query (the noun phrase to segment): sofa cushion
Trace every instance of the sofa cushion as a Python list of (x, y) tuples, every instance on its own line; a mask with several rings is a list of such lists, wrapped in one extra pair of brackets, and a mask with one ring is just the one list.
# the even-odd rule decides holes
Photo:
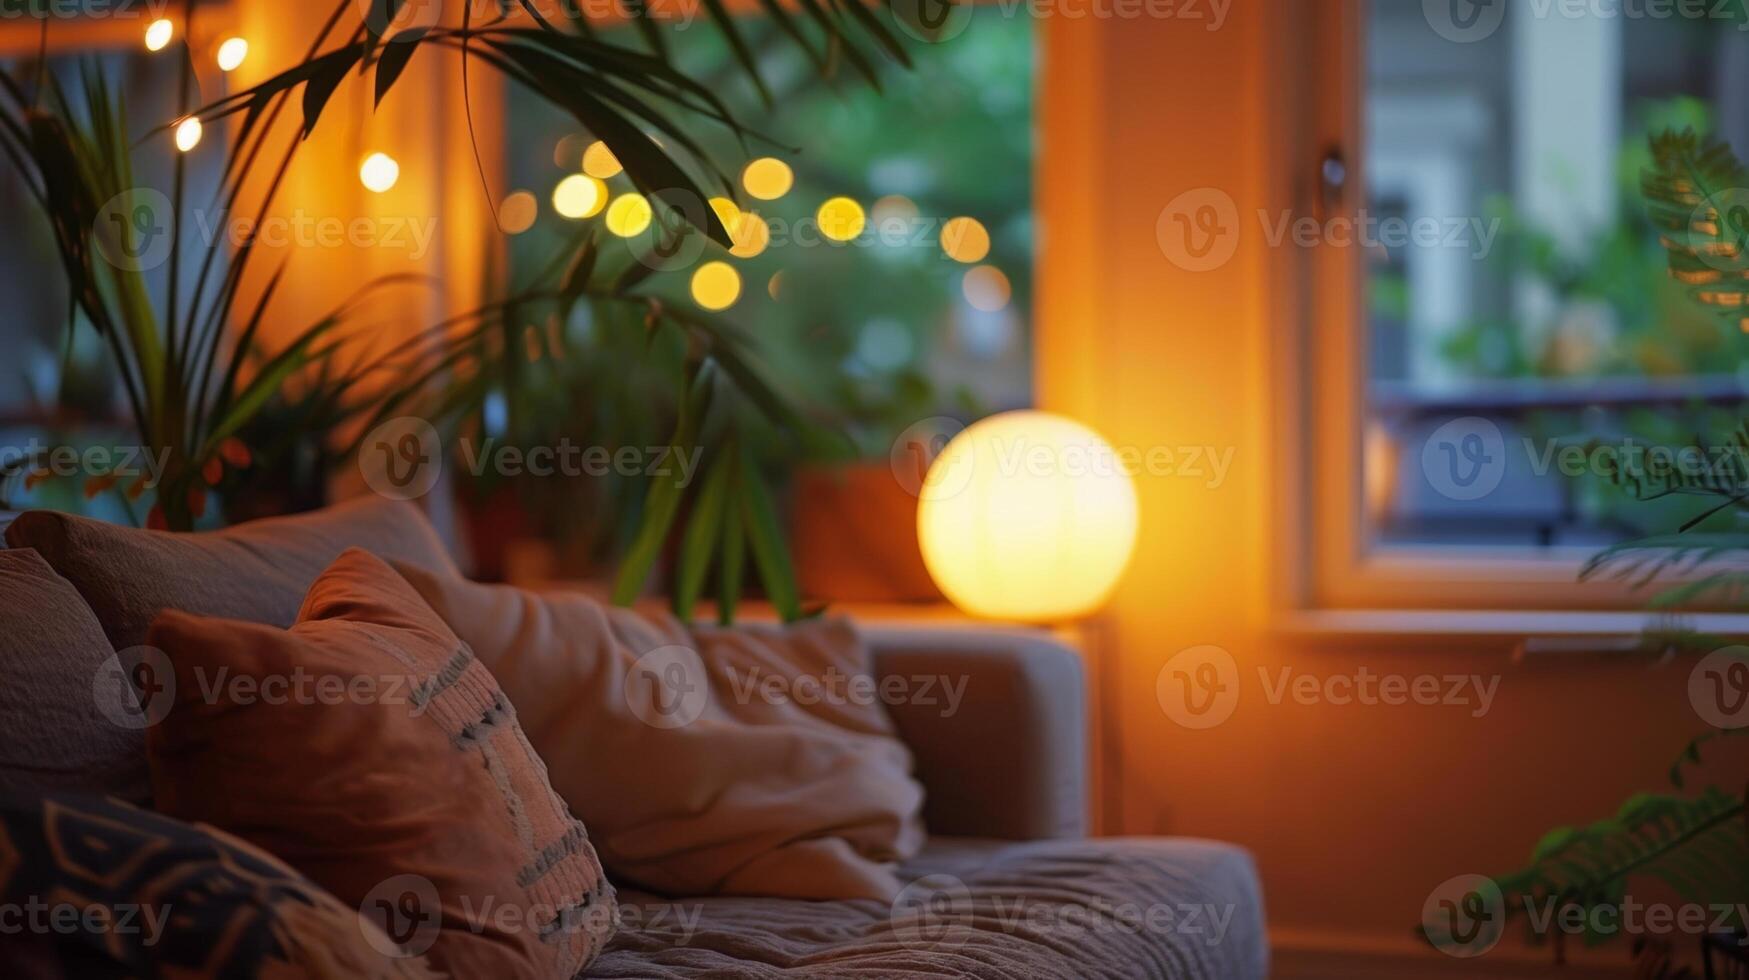
[(893, 896), (900, 887), (891, 863), (915, 853), (922, 841), (921, 787), (910, 775), (911, 759), (877, 697), (864, 643), (846, 620), (817, 620), (790, 628), (685, 629), (670, 613), (616, 609), (573, 591), (544, 593), (483, 585), (402, 565), (399, 569), (500, 679), (552, 773), (555, 786), (588, 825), (615, 880), (667, 894), (734, 894), (816, 899)]
[(948, 976), (976, 980), (1082, 980), (1093, 977), (1174, 980), (1260, 980), (1269, 973), (1262, 900), (1254, 865), (1247, 853), (1229, 845), (1189, 839), (1111, 839), (1015, 843), (937, 838), (903, 870), (911, 881), (892, 904), (869, 901), (829, 903), (717, 898), (668, 900), (623, 893), (621, 933), (595, 966), (599, 975), (632, 980), (670, 980), (674, 978), (896, 978)]
[(417, 980), (436, 977), (421, 958), (401, 956), (388, 937), (314, 883), (266, 853), (214, 828), (191, 825), (107, 798), (56, 794), (31, 800), (0, 799), (0, 904), (13, 913), (0, 931), (0, 960), (10, 978), (230, 977), (370, 978)]
[(248, 522), (213, 532), (179, 534), (130, 528), (58, 512), (32, 511), (19, 515), (6, 530), (6, 540), (12, 548), (35, 548), (55, 571), (71, 581), (93, 610), (115, 650), (142, 645), (150, 622), (159, 611), (170, 609), (284, 627), (290, 627), (313, 580), (348, 547), (361, 547), (383, 556), (450, 570), (454, 567), (436, 533), (416, 505), (369, 496), (311, 513)]
[(614, 930), (614, 899), (584, 829), (554, 792), (509, 703), (488, 671), (397, 573), (375, 556), (353, 548), (320, 576), (291, 630), (167, 611), (148, 635), (174, 666), (174, 698), (164, 718), (147, 731), (155, 805), (169, 815), (212, 823), (267, 849), (364, 912), (392, 916), (390, 935), (419, 953), (428, 944), (433, 965), (455, 977), (549, 978), (574, 976), (595, 956)]
[(101, 710), (135, 706), (121, 671), (111, 669), (116, 657), (96, 618), (74, 587), (59, 575), (32, 549), (0, 550), (0, 676), (0, 791), (77, 790), (142, 802), (148, 794), (144, 760), (143, 723), (134, 724), (126, 714)]

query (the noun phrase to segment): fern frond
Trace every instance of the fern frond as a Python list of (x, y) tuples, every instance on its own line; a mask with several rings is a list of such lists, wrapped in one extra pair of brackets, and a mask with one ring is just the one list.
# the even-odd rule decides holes
[(1582, 568), (1580, 575), (1582, 582), (1603, 576), (1616, 580), (1631, 580), (1635, 588), (1645, 587), (1660, 578), (1693, 571), (1738, 556), (1749, 557), (1749, 539), (1742, 535), (1721, 533), (1660, 535), (1617, 544), (1591, 557)]
[(1642, 877), (1664, 882), (1686, 901), (1704, 905), (1733, 904), (1749, 893), (1749, 829), (1743, 797), (1710, 787), (1695, 798), (1644, 793), (1629, 799), (1615, 816), (1584, 827), (1562, 827), (1550, 832), (1536, 845), (1529, 866), (1497, 880), (1510, 912), (1529, 907), (1591, 909), (1622, 904), (1629, 882)]
[(1689, 287), (1691, 296), (1738, 330), (1749, 331), (1749, 174), (1727, 145), (1686, 129), (1680, 133), (1667, 131), (1651, 139), (1653, 169), (1643, 172), (1641, 184), (1649, 218), (1660, 230), (1672, 277)]

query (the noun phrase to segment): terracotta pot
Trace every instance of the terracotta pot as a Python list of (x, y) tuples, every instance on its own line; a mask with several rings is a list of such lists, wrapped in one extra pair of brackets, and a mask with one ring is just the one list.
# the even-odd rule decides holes
[(794, 473), (792, 486), (791, 541), (799, 587), (808, 599), (843, 602), (935, 602), (944, 599), (927, 572), (918, 543), (916, 519), (917, 499), (900, 483), (885, 460), (830, 467), (803, 466)]

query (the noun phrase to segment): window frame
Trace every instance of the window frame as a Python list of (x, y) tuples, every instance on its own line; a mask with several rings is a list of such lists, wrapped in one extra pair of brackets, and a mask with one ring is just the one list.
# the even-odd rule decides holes
[[(1284, 294), (1276, 304), (1291, 327), (1272, 368), (1278, 398), (1274, 416), (1281, 455), (1274, 520), (1293, 549), (1274, 581), (1283, 628), (1313, 632), (1454, 632), (1452, 613), (1471, 617), (1460, 633), (1573, 633), (1572, 612), (1612, 611), (1640, 616), (1593, 617), (1599, 634), (1620, 635), (1651, 618), (1647, 605), (1659, 586), (1637, 589), (1615, 578), (1581, 582), (1577, 576), (1595, 548), (1422, 547), (1369, 543), (1364, 462), (1368, 409), (1368, 341), (1365, 252), (1358, 248), (1322, 242), (1309, 248), (1286, 247), (1269, 259)], [(1277, 60), (1282, 74), (1273, 87), (1289, 106), (1275, 118), (1304, 121), (1282, 132), (1282, 201), (1297, 214), (1353, 214), (1366, 203), (1367, 0), (1330, 0), (1318, 13), (1278, 24), (1280, 42), (1291, 56)], [(1749, 632), (1749, 616), (1704, 614), (1727, 607), (1696, 607), (1707, 626), (1725, 632)], [(1320, 184), (1320, 167), (1333, 150), (1346, 163), (1347, 177), (1336, 195)]]

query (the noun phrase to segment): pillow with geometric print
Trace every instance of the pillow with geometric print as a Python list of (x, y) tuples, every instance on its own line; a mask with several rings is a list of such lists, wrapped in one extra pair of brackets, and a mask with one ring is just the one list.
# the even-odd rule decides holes
[(422, 958), (405, 956), (378, 926), (266, 852), (212, 827), (185, 823), (110, 798), (56, 793), (42, 798), (0, 797), (0, 974), (15, 980), (160, 977), (217, 978), (235, 977), (400, 980), (423, 980), (440, 976)]

